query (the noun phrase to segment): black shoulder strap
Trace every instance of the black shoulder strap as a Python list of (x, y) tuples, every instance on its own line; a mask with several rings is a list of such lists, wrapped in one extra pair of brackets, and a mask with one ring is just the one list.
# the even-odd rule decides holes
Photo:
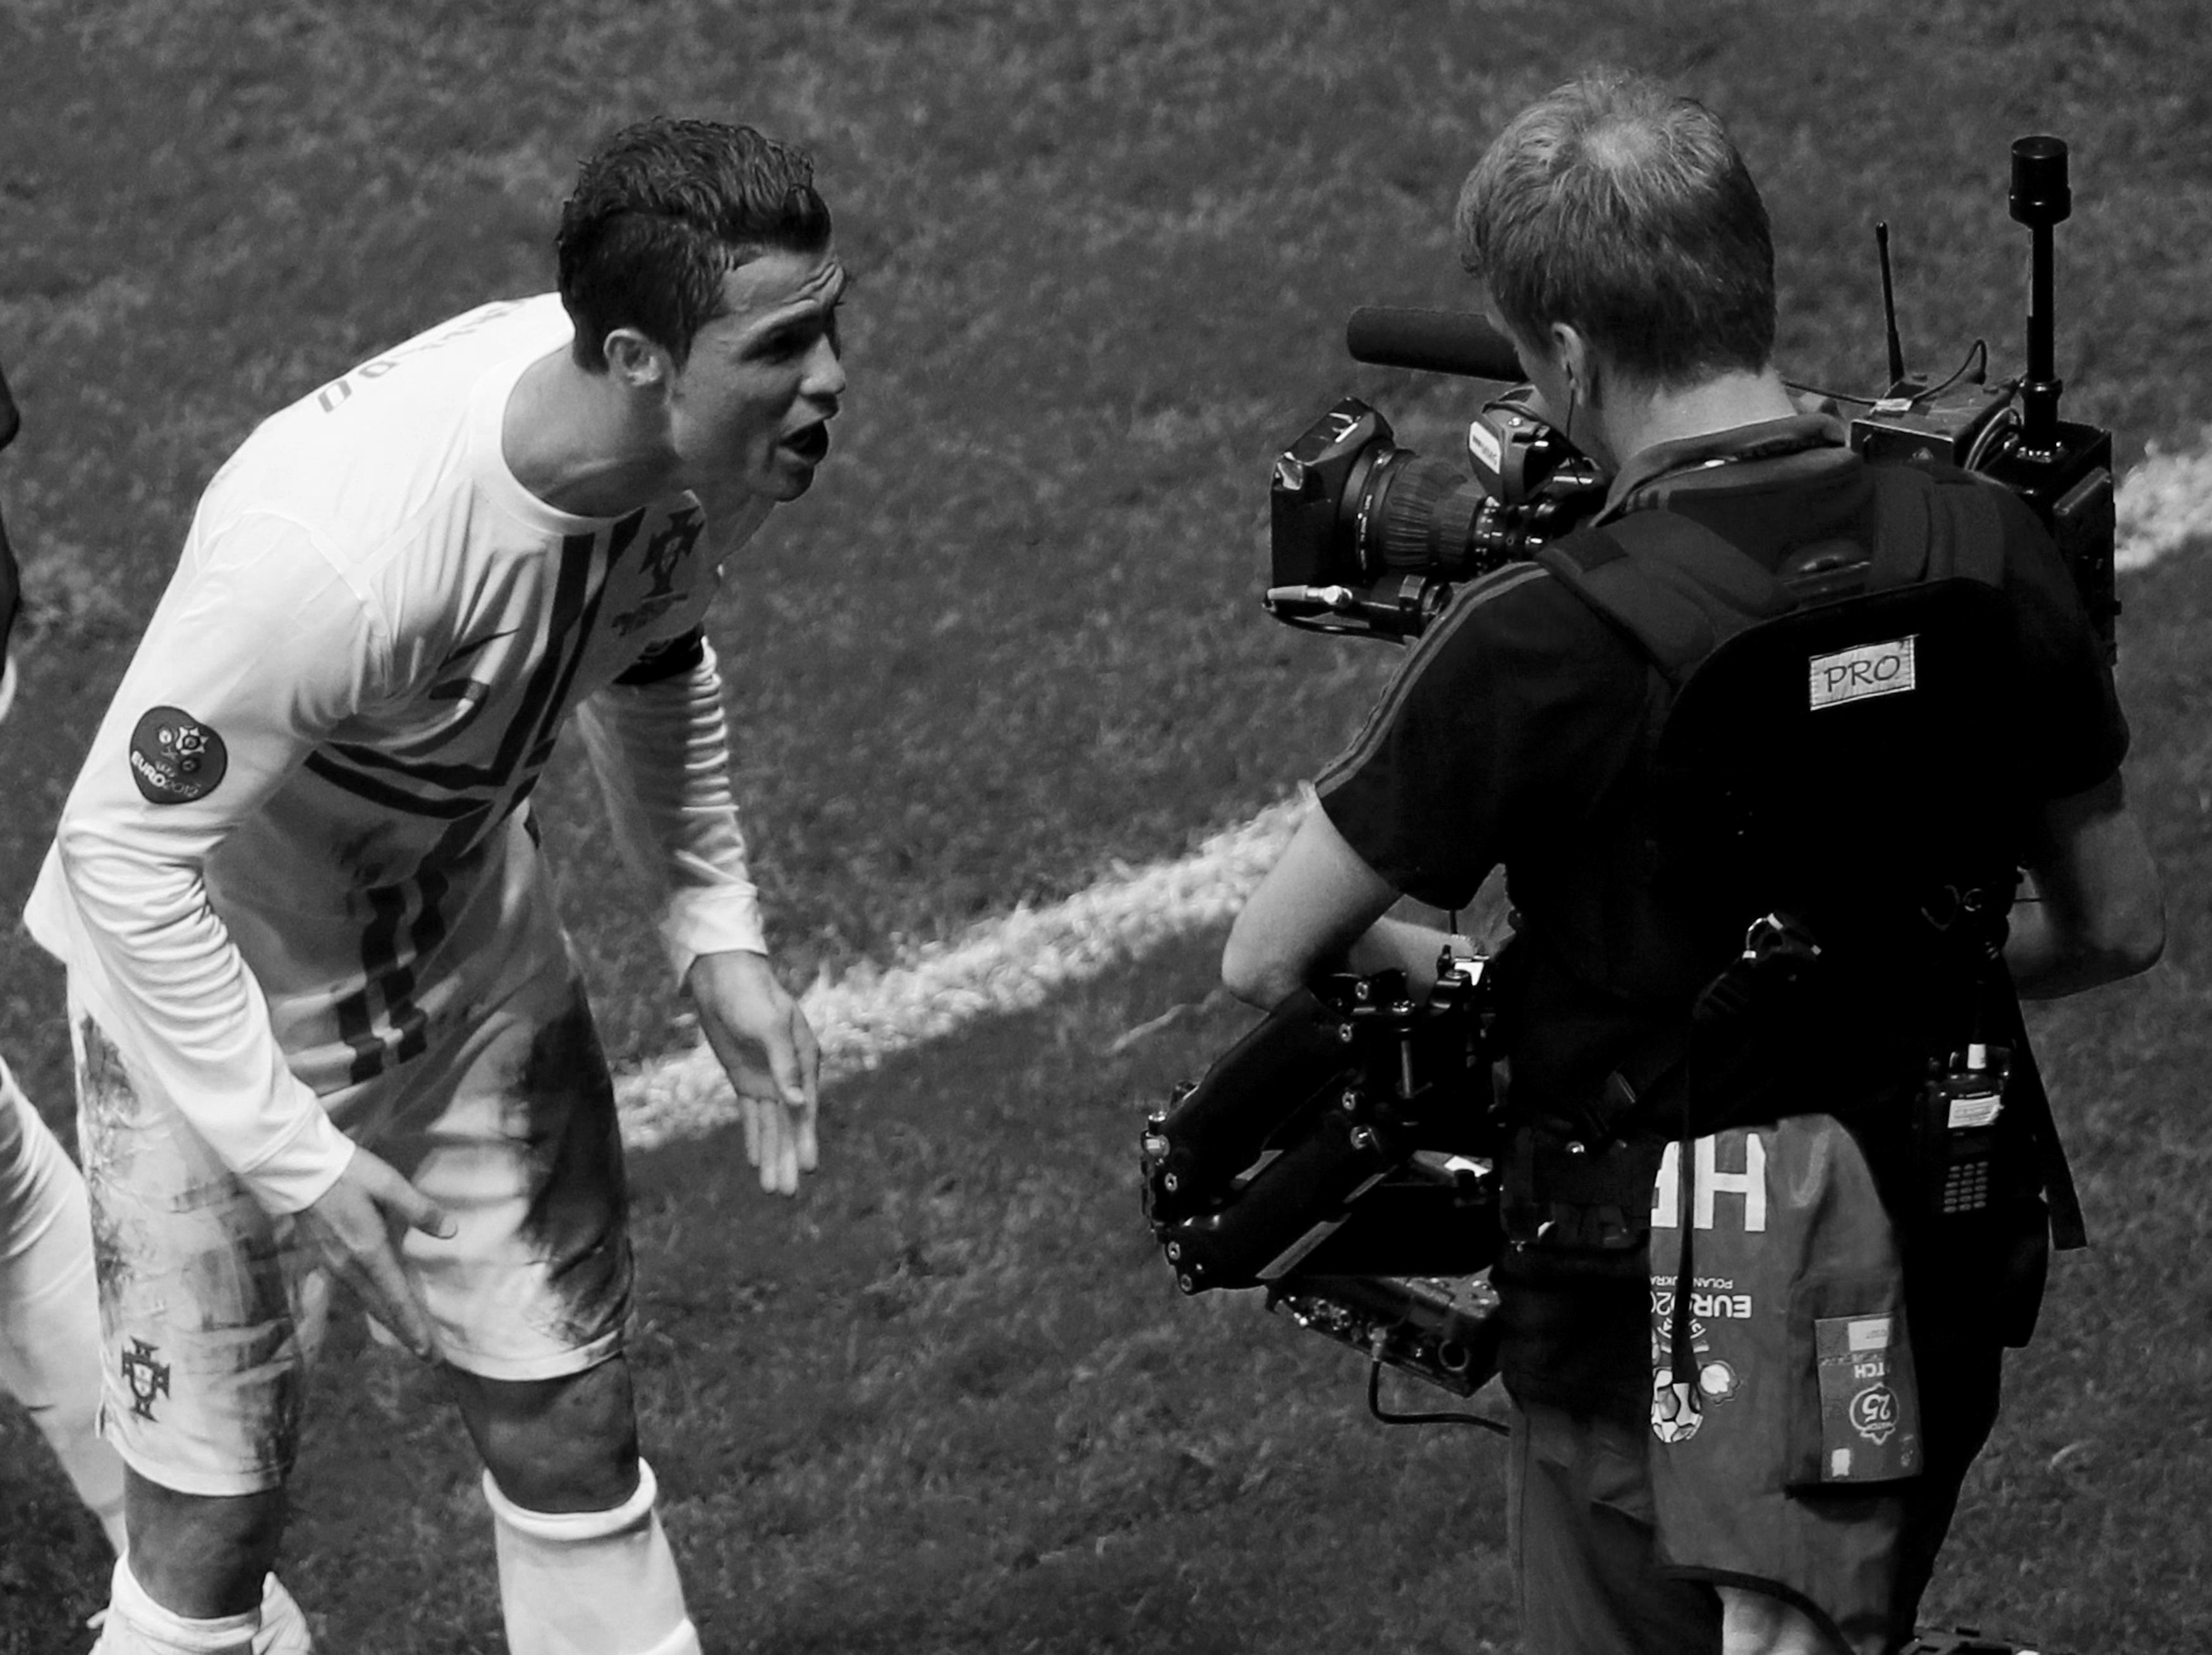
[(1631, 638), (1674, 687), (1679, 688), (1689, 672), (1722, 642), (1746, 627), (1792, 610), (1797, 601), (1779, 580), (1715, 532), (1680, 514), (1654, 510), (1634, 513), (1606, 526), (1585, 528), (1538, 551), (1535, 559), (1600, 616)]
[(1993, 587), (2002, 586), (2004, 534), (1990, 486), (1961, 473), (1939, 475), (1911, 465), (1877, 465), (1868, 469), (1875, 490), (1877, 529), (1868, 588), (1881, 591), (1923, 581), (1966, 578)]
[(1961, 577), (1997, 587), (2003, 579), (2002, 525), (1986, 486), (1962, 475), (1940, 478), (1916, 465), (1869, 466), (1876, 508), (1875, 538), (1863, 571), (1848, 569), (1840, 586), (1833, 578), (1798, 580), (1770, 571), (1717, 533), (1686, 516), (1662, 510), (1637, 511), (1601, 527), (1586, 527), (1539, 550), (1534, 559), (1605, 620), (1632, 640), (1674, 689), (1722, 643), (1751, 625), (1790, 612), (1803, 601)]

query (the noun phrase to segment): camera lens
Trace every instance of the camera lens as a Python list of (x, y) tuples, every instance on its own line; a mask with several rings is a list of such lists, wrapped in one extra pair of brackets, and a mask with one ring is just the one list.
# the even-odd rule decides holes
[(1453, 575), (1466, 569), (1471, 530), (1486, 495), (1456, 465), (1400, 450), (1371, 477), (1359, 511), (1359, 562), (1366, 569)]

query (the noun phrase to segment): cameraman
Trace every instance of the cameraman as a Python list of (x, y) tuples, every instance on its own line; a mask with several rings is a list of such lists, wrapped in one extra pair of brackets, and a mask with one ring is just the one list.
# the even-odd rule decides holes
[[(1354, 744), (1319, 779), (1319, 804), (1238, 919), (1224, 954), (1224, 982), (1243, 1000), (1272, 1007), (1326, 966), (1432, 974), (1438, 934), (1384, 916), (1401, 896), (1455, 910), (1503, 863), (1521, 927), (1507, 958), (1503, 1025), (1509, 1079), (1508, 1246), (1494, 1271), (1507, 1332), (1500, 1365), (1514, 1409), (1508, 1496), (1525, 1646), (1540, 1655), (1887, 1654), (1906, 1642), (1964, 1474), (1995, 1417), (2000, 1348), (2026, 1331), (1933, 1314), (1911, 1323), (1926, 1459), (1917, 1476), (1844, 1494), (1784, 1493), (1783, 1478), (1726, 1491), (1663, 1522), (1654, 1491), (1654, 1293), (1647, 1250), (1653, 1181), (1686, 1105), (1616, 1117), (1609, 1141), (1571, 1143), (1532, 1123), (1584, 1117), (1634, 1053), (1681, 1028), (1705, 977), (1672, 969), (1687, 942), (1651, 883), (1647, 742), (1668, 692), (1641, 649), (1545, 567), (1517, 563), (1466, 587), (1418, 645)], [(1563, 86), (1514, 119), (1468, 177), (1458, 206), (1460, 253), (1559, 426), (1613, 479), (1598, 526), (1652, 511), (1689, 519), (1769, 573), (1808, 544), (1875, 540), (1872, 478), (1835, 420), (1799, 411), (1771, 363), (1775, 303), (1769, 221), (1741, 158), (1711, 113), (1637, 76), (1603, 73)], [(2016, 905), (2003, 960), (2021, 995), (2062, 995), (2145, 970), (2164, 946), (2155, 873), (2118, 774), (2128, 737), (2108, 672), (2056, 551), (2024, 506), (1991, 485), (1996, 507), (1966, 515), (1994, 545), (2024, 667), (2017, 709), (2032, 820), (2019, 824), (2038, 901)], [(1862, 1111), (1917, 1087), (1927, 1058), (1877, 1019), (1830, 1031), (1835, 1047), (1800, 1051), (1789, 1081), (1828, 1115), (1852, 1116), (1829, 1075), (1850, 1073)], [(1798, 1573), (1747, 1566), (1727, 1551), (1746, 1512), (1809, 1560)], [(1880, 1199), (1836, 1197), (1826, 1245), (1887, 1233), (1894, 1177)], [(2037, 1263), (2024, 1294), (2031, 1322), (2045, 1237), (2038, 1226), (2017, 1250)], [(1898, 1053), (1887, 1074), (1856, 1052)], [(1928, 1304), (1909, 1264), (1901, 1292)]]

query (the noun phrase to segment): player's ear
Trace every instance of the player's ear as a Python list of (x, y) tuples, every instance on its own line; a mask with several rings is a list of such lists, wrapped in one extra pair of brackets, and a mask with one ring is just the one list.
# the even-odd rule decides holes
[(611, 375), (627, 389), (655, 394), (665, 390), (674, 378), (674, 362), (668, 350), (634, 327), (613, 329), (603, 341), (603, 352)]

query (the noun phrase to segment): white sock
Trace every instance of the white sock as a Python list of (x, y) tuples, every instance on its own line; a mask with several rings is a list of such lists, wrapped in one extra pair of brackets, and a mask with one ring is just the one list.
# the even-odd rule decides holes
[(493, 1514), (500, 1585), (509, 1655), (701, 1655), (697, 1634), (688, 1617), (674, 1561), (654, 1509), (658, 1484), (648, 1464), (640, 1460), (638, 1489), (619, 1508), (600, 1512), (540, 1513), (518, 1507), (503, 1494), (487, 1471), (483, 1492)]
[(155, 1603), (135, 1579), (125, 1560), (118, 1557), (112, 1579), (110, 1603), (100, 1639), (91, 1655), (253, 1655), (255, 1631), (261, 1618), (258, 1608), (239, 1615), (204, 1619), (182, 1618)]
[(312, 1655), (312, 1640), (303, 1613), (274, 1573), (265, 1576), (258, 1628), (251, 1644), (252, 1655)]
[(101, 1363), (88, 1207), (83, 1179), (0, 1062), (0, 1385), (28, 1409), (87, 1506), (95, 1514), (118, 1555), (123, 1546), (123, 1463), (97, 1432)]

